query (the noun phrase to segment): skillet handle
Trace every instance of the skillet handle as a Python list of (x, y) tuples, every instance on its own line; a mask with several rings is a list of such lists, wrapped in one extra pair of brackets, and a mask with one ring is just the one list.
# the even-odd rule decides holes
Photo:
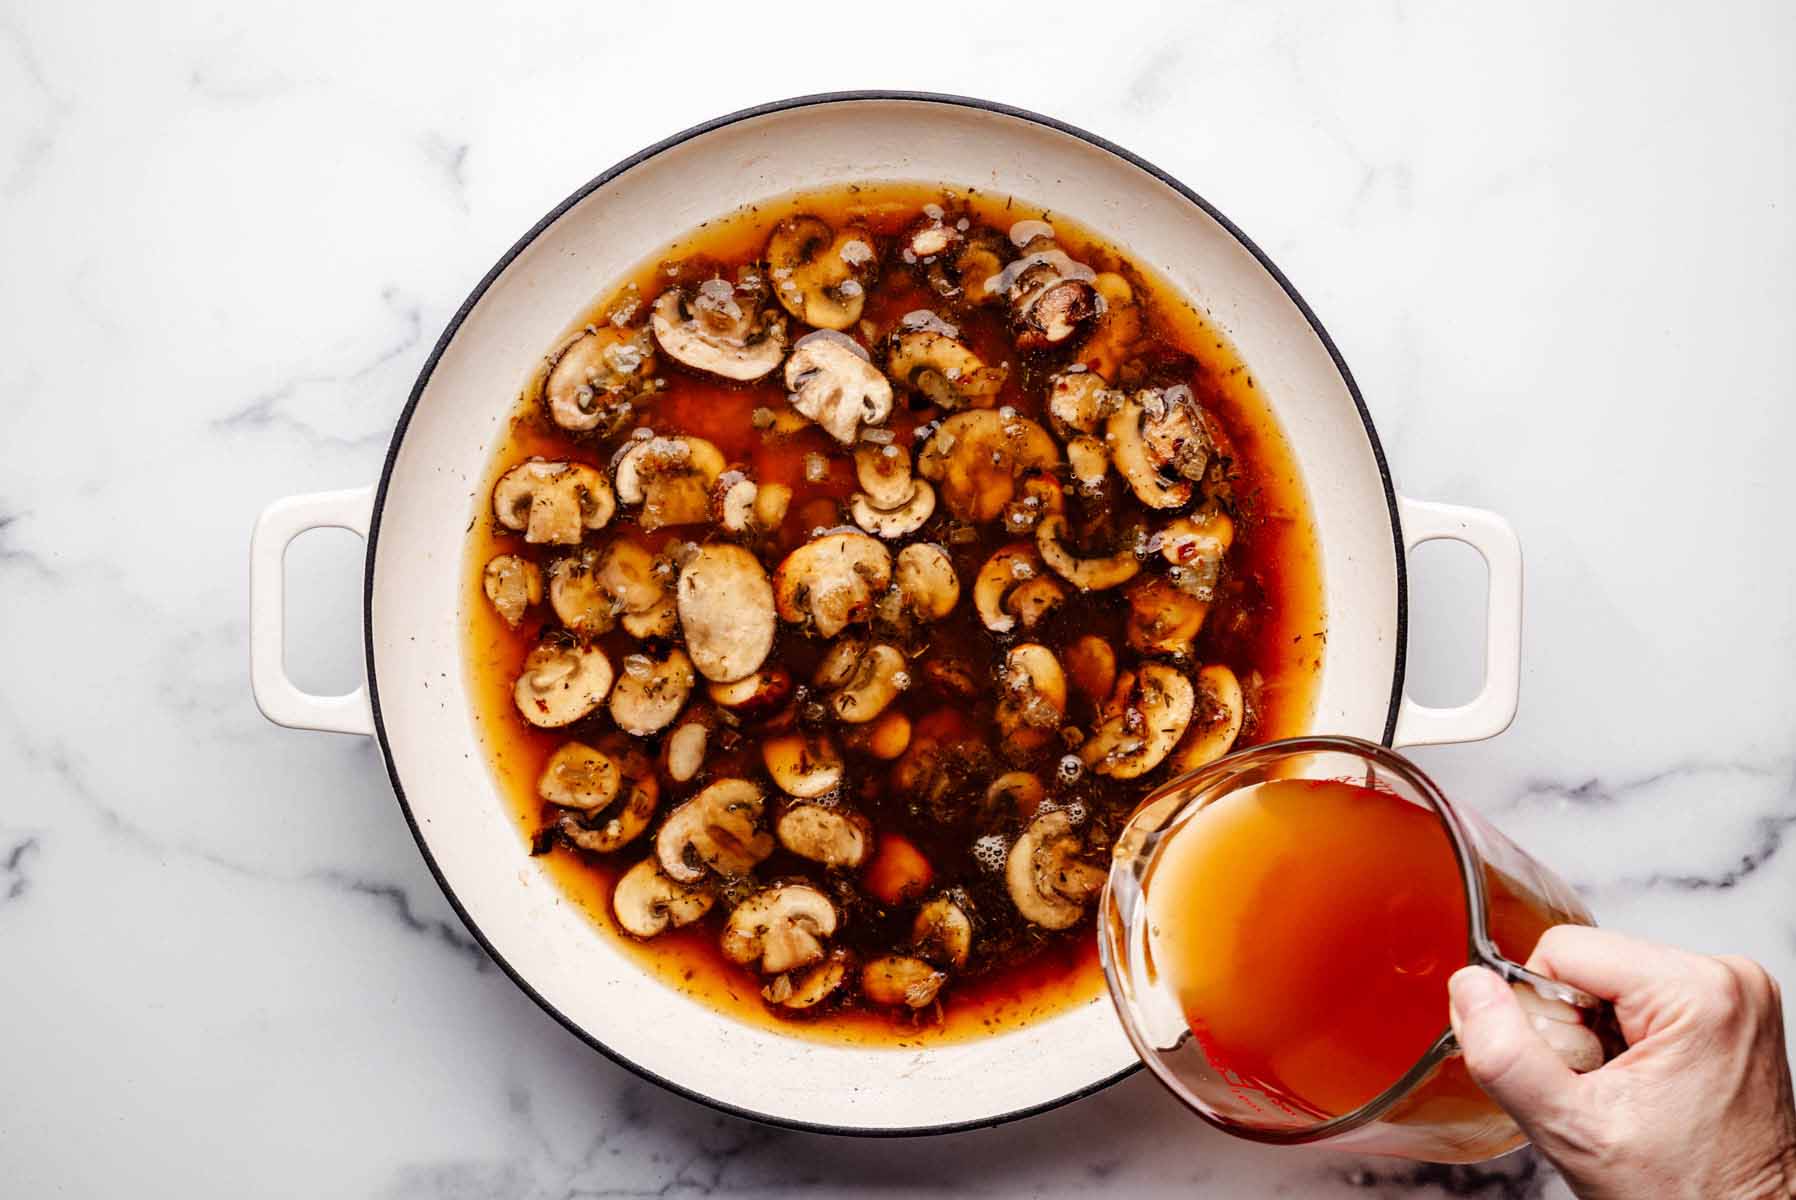
[(284, 657), (284, 556), (289, 543), (301, 533), (318, 528), (343, 528), (367, 539), (373, 504), (373, 486), (285, 497), (264, 508), (254, 527), (250, 551), (250, 638), (252, 690), (259, 709), (269, 721), (291, 728), (372, 736), (375, 728), (366, 685), (341, 696), (321, 696), (301, 690), (286, 675)]
[(1521, 651), (1523, 574), (1521, 550), (1515, 530), (1500, 516), (1485, 510), (1397, 497), (1405, 555), (1424, 542), (1441, 539), (1459, 541), (1474, 548), (1487, 563), (1488, 577), (1484, 681), (1479, 694), (1466, 704), (1447, 708), (1423, 706), (1405, 695), (1401, 702), (1392, 745), (1399, 747), (1477, 741), (1502, 733), (1512, 723), (1518, 707)]

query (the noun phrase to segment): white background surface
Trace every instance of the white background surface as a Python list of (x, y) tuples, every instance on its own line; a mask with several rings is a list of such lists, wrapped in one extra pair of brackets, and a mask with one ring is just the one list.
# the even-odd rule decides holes
[[(1314, 306), (1357, 373), (1404, 491), (1501, 510), (1520, 530), (1531, 573), (1522, 717), (1499, 741), (1420, 755), (1442, 782), (1580, 885), (1605, 923), (1716, 951), (1751, 953), (1796, 983), (1796, 473), (1796, 236), (1792, 232), (1796, 11), (1786, 5), (1510, 5), (1444, 14), (1421, 4), (956, 7), (926, 11), (865, 7), (537, 4), (502, 12), (316, 1), (291, 6), (0, 4), (0, 894), (0, 1175), (7, 1195), (609, 1196), (978, 1194), (983, 1195), (1563, 1195), (1529, 1155), (1466, 1171), (1247, 1147), (1207, 1131), (1143, 1078), (1026, 1124), (930, 1142), (855, 1142), (772, 1132), (697, 1108), (615, 1069), (553, 1023), (486, 962), (432, 885), (368, 742), (266, 726), (246, 690), (245, 551), (253, 513), (271, 497), (373, 480), (395, 415), (437, 332), (491, 261), (564, 195), (620, 157), (697, 121), (759, 101), (830, 88), (903, 87), (979, 94), (1052, 114), (1120, 142), (1186, 180), (1257, 239)], [(359, 676), (359, 543), (314, 534), (290, 558), (294, 672), (326, 690)], [(1476, 686), (1479, 579), (1459, 554), (1424, 551), (1415, 562), (1412, 690), (1438, 704)]]

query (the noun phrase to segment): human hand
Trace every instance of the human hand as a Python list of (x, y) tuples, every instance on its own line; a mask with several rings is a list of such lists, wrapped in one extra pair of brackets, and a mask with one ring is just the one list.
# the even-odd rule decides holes
[(1450, 980), (1451, 1022), (1472, 1078), (1506, 1109), (1583, 1200), (1670, 1198), (1796, 1198), (1796, 1115), (1777, 984), (1757, 963), (1738, 957), (1710, 958), (1591, 927), (1565, 925), (1548, 929), (1528, 961), (1528, 968), (1611, 1001), (1629, 1049), (1595, 1071), (1575, 1075), (1543, 1041), (1506, 983), (1483, 966), (1462, 968)]

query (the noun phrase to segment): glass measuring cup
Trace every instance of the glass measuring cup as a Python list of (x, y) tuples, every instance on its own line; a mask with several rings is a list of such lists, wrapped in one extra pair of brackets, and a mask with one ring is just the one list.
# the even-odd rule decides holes
[[(1492, 905), (1505, 906), (1506, 916), (1524, 912), (1533, 935), (1555, 923), (1594, 924), (1591, 914), (1569, 887), (1474, 813), (1456, 807), (1411, 763), (1382, 746), (1352, 738), (1314, 737), (1270, 743), (1228, 757), (1162, 786), (1141, 804), (1118, 839), (1099, 913), (1100, 951), (1111, 993), (1128, 1036), (1144, 1062), (1178, 1097), (1207, 1121), (1234, 1135), (1275, 1144), (1327, 1143), (1338, 1148), (1441, 1162), (1472, 1162), (1503, 1154), (1524, 1141), (1518, 1127), (1466, 1076), (1443, 1001), (1439, 1035), (1413, 1065), (1372, 1098), (1337, 1116), (1310, 1107), (1230, 1068), (1215, 1045), (1193, 1033), (1192, 1020), (1166, 971), (1156, 964), (1149, 898), (1170, 840), (1189, 830), (1208, 806), (1243, 789), (1277, 780), (1335, 780), (1375, 789), (1433, 814), (1450, 844), (1464, 901), (1467, 935), (1464, 964), (1484, 964), (1512, 982), (1531, 986), (1543, 997), (1587, 1010), (1587, 1021), (1602, 1028), (1606, 1005), (1578, 989), (1528, 971), (1501, 950), (1492, 934)], [(1532, 948), (1509, 939), (1511, 955), (1524, 959)]]

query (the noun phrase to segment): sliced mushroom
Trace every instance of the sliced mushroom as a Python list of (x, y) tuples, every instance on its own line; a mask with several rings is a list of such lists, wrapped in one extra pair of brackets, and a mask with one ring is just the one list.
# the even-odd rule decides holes
[(1055, 514), (1044, 519), (1036, 530), (1036, 546), (1044, 562), (1058, 574), (1081, 591), (1103, 590), (1121, 585), (1135, 576), (1140, 571), (1140, 563), (1132, 549), (1127, 546), (1107, 556), (1083, 558), (1074, 555), (1067, 547), (1064, 540), (1069, 530), (1065, 516)]
[(685, 783), (696, 777), (702, 768), (710, 740), (715, 715), (705, 710), (701, 716), (690, 711), (672, 729), (665, 741), (663, 749), (666, 770), (670, 779), (677, 783)]
[(952, 612), (960, 597), (960, 586), (950, 557), (941, 546), (931, 543), (916, 543), (902, 549), (896, 557), (895, 579), (904, 607), (919, 619), (925, 621), (941, 620)]
[(1103, 638), (1093, 634), (1087, 634), (1078, 638), (1063, 651), (1064, 667), (1073, 684), (1095, 704), (1102, 704), (1109, 697), (1115, 682), (1117, 663), (1115, 651)]
[(834, 905), (822, 892), (804, 883), (789, 883), (762, 889), (737, 906), (729, 916), (722, 938), (722, 951), (731, 961), (742, 965), (757, 964), (764, 974), (777, 975), (809, 965), (824, 958), (824, 941), (835, 934), (839, 919)]
[(610, 325), (590, 326), (572, 339), (551, 359), (544, 380), (542, 398), (552, 420), (563, 429), (579, 433), (598, 429), (609, 435), (627, 423), (634, 410), (634, 402), (654, 391), (655, 356), (647, 330), (630, 330)]
[(914, 484), (911, 500), (895, 510), (883, 510), (872, 505), (864, 494), (857, 493), (850, 499), (850, 511), (854, 521), (861, 529), (880, 538), (891, 540), (906, 536), (922, 528), (933, 514), (936, 501), (934, 489), (928, 483), (919, 481)]
[(969, 958), (973, 935), (972, 922), (962, 906), (948, 896), (938, 896), (925, 903), (919, 910), (913, 922), (911, 937), (918, 956), (929, 962), (950, 968), (961, 968)]
[(1062, 486), (1053, 476), (1033, 471), (1020, 479), (1017, 493), (1003, 508), (1001, 518), (1005, 532), (1014, 536), (1028, 536), (1046, 516), (1065, 513), (1064, 492)]
[(1203, 480), (1216, 447), (1218, 433), (1212, 421), (1188, 386), (1176, 385), (1162, 389), (1146, 389), (1135, 396), (1143, 407), (1141, 431), (1149, 461), (1155, 468), (1194, 482)]
[(995, 716), (1008, 750), (1027, 751), (1041, 747), (1054, 737), (1064, 719), (1067, 697), (1065, 676), (1052, 651), (1037, 643), (1026, 643), (1012, 648), (1007, 654), (999, 678), (999, 697)]
[(753, 507), (754, 525), (763, 532), (773, 532), (783, 524), (793, 495), (792, 488), (780, 483), (765, 483), (758, 486)]
[(821, 329), (798, 340), (786, 364), (785, 375), (791, 406), (845, 446), (855, 443), (862, 425), (879, 425), (891, 414), (892, 390), (888, 380), (871, 361), (865, 350), (851, 338), (828, 329)]
[(625, 612), (621, 618), (622, 627), (632, 636), (644, 640), (672, 637), (679, 627), (677, 609), (673, 597), (664, 595), (654, 606), (640, 613)]
[(693, 886), (679, 883), (661, 872), (655, 859), (651, 857), (635, 865), (618, 880), (612, 895), (613, 911), (620, 926), (632, 936), (644, 939), (653, 938), (668, 929), (688, 925), (705, 915), (715, 904), (715, 891), (708, 882)]
[(837, 807), (814, 803), (800, 803), (787, 808), (776, 823), (776, 835), (781, 844), (791, 853), (828, 867), (857, 868), (867, 861), (872, 851), (873, 830), (870, 822), (859, 813)]
[(957, 330), (925, 310), (905, 315), (890, 337), (886, 363), (887, 374), (900, 386), (911, 389), (944, 409), (991, 408), (996, 402), (1008, 375), (1004, 367), (989, 367), (960, 338)]
[(727, 470), (718, 477), (711, 494), (712, 519), (729, 533), (747, 533), (755, 528), (755, 504), (759, 490), (754, 480), (740, 470)]
[(611, 755), (579, 742), (569, 742), (558, 748), (548, 761), (538, 779), (537, 792), (541, 799), (557, 806), (585, 811), (599, 811), (610, 805), (617, 797), (622, 781), (620, 765)]
[(850, 635), (844, 635), (833, 642), (820, 661), (812, 677), (812, 682), (818, 687), (832, 690), (846, 685), (853, 677), (867, 649), (867, 639)]
[(501, 554), (489, 560), (482, 571), (482, 583), (484, 594), (500, 618), (512, 629), (518, 629), (528, 608), (540, 602), (543, 595), (542, 573), (535, 563), (515, 555)]
[(1231, 750), (1242, 729), (1245, 711), (1244, 698), (1240, 683), (1232, 670), (1223, 664), (1205, 666), (1196, 673), (1194, 712), (1186, 733), (1169, 758), (1170, 770), (1177, 772), (1190, 771), (1221, 758)]
[(1066, 452), (1073, 479), (1084, 492), (1091, 493), (1101, 486), (1109, 468), (1109, 455), (1104, 443), (1097, 438), (1089, 435), (1080, 435), (1071, 439), (1066, 446)]
[(1001, 291), (993, 287), (993, 282), (1002, 272), (1007, 256), (1002, 239), (992, 234), (978, 234), (970, 238), (954, 257), (951, 271), (931, 272), (931, 282), (937, 292), (945, 297), (962, 299), (976, 305), (992, 304), (1002, 298)]
[(792, 732), (765, 739), (761, 745), (763, 763), (776, 785), (788, 795), (801, 799), (813, 799), (824, 795), (840, 785), (844, 776), (844, 765), (839, 752), (826, 735)]
[(1085, 847), (1080, 837), (1072, 831), (1072, 821), (1064, 810), (1053, 810), (1036, 817), (1010, 850), (1006, 860), (1006, 888), (1020, 915), (1029, 922), (1050, 930), (1066, 929), (1079, 921), (1085, 907), (1103, 887), (1105, 876), (1100, 868), (1079, 858)]
[(585, 636), (595, 636), (609, 631), (616, 623), (616, 605), (613, 597), (602, 585), (599, 577), (603, 559), (599, 550), (588, 547), (551, 562), (549, 573), (549, 599), (557, 618), (567, 629)]
[(625, 752), (612, 757), (618, 762), (623, 784), (623, 804), (610, 809), (597, 809), (581, 813), (563, 812), (557, 819), (557, 832), (570, 844), (591, 852), (604, 854), (613, 853), (631, 842), (647, 829), (656, 811), (659, 800), (659, 786), (649, 762), (641, 753)]
[(1126, 626), (1126, 640), (1130, 647), (1144, 654), (1169, 656), (1182, 659), (1191, 653), (1195, 639), (1202, 628), (1210, 607), (1208, 602), (1198, 599), (1166, 579), (1158, 576), (1147, 576), (1137, 580), (1124, 591), (1129, 610)]
[(1086, 765), (1099, 774), (1118, 779), (1132, 779), (1148, 773), (1166, 759), (1185, 733), (1194, 712), (1195, 694), (1190, 680), (1181, 672), (1162, 663), (1143, 663), (1137, 671), (1120, 674), (1097, 727), (1079, 750)]
[(997, 822), (1009, 822), (1019, 818), (1025, 822), (1032, 819), (1046, 799), (1046, 790), (1037, 774), (1025, 771), (1009, 771), (997, 777), (986, 788), (983, 799), (983, 815)]
[(773, 589), (778, 616), (790, 623), (809, 626), (818, 635), (830, 639), (851, 624), (868, 619), (879, 595), (891, 584), (892, 555), (879, 541), (855, 529), (827, 534), (790, 552), (775, 571)]
[(660, 660), (641, 653), (629, 654), (623, 661), (621, 675), (611, 693), (609, 707), (613, 720), (624, 732), (641, 737), (657, 732), (672, 723), (687, 701), (695, 682), (693, 663), (684, 651), (674, 647)]
[(1157, 463), (1150, 452), (1142, 430), (1143, 405), (1139, 398), (1132, 397), (1124, 401), (1106, 424), (1105, 440), (1115, 465), (1143, 505), (1155, 509), (1171, 509), (1183, 507), (1191, 501), (1193, 487), (1188, 480), (1169, 481), (1162, 477)]
[(655, 556), (638, 543), (624, 538), (618, 538), (607, 545), (600, 558), (597, 573), (597, 582), (616, 602), (624, 613), (640, 613), (649, 610), (665, 597), (665, 589), (657, 573)]
[(1133, 358), (1142, 332), (1142, 313), (1131, 286), (1120, 274), (1103, 271), (1090, 281), (1102, 304), (1090, 331), (1074, 353), (1074, 358), (1094, 373), (1111, 382), (1117, 381), (1125, 364)]
[(985, 627), (994, 633), (1007, 633), (1016, 628), (1018, 617), (1009, 602), (1012, 594), (1020, 585), (1042, 577), (1045, 569), (1040, 554), (1031, 542), (1016, 542), (996, 550), (981, 567), (974, 584), (974, 607)]
[(761, 990), (765, 999), (786, 1009), (804, 1011), (815, 1007), (837, 991), (845, 979), (852, 964), (852, 957), (848, 951), (838, 948), (829, 952), (822, 961), (801, 970), (783, 973), (777, 976)]
[(1057, 433), (1068, 440), (1079, 434), (1089, 435), (1097, 432), (1107, 419), (1119, 406), (1124, 397), (1108, 388), (1103, 376), (1085, 369), (1071, 368), (1051, 376), (1048, 404), (1050, 422)]
[(586, 530), (600, 530), (611, 518), (617, 505), (612, 488), (599, 471), (585, 464), (532, 458), (505, 472), (494, 487), (493, 504), (496, 518), (505, 528), (524, 533), (526, 542), (533, 544), (578, 544)]
[(691, 884), (703, 879), (707, 869), (725, 876), (742, 876), (773, 852), (774, 838), (757, 828), (765, 806), (761, 790), (752, 782), (738, 778), (725, 778), (712, 783), (671, 812), (656, 836), (656, 857), (662, 870), (677, 882)]
[(838, 719), (847, 724), (862, 724), (873, 720), (884, 712), (910, 684), (907, 660), (900, 649), (885, 643), (877, 643), (870, 646), (859, 658), (850, 677), (830, 695), (829, 704)]
[(1161, 555), (1173, 566), (1168, 576), (1184, 591), (1202, 601), (1213, 601), (1215, 588), (1220, 579), (1226, 555), (1233, 541), (1233, 523), (1227, 515), (1214, 508), (1209, 508), (1189, 516), (1176, 519), (1163, 528), (1158, 535)]
[(725, 683), (742, 679), (761, 667), (771, 649), (776, 626), (773, 588), (755, 555), (740, 546), (715, 544), (699, 547), (683, 565), (676, 588), (678, 614), (688, 650), (698, 671), (708, 680)]
[(1096, 272), (1070, 258), (1055, 242), (1052, 227), (1042, 221), (1022, 221), (1011, 230), (1011, 239), (1024, 253), (985, 284), (987, 289), (1001, 291), (1008, 303), (1014, 339), (1019, 349), (1034, 350), (1061, 344), (1073, 336), (1098, 310), (1098, 298), (1092, 283)]
[(888, 1006), (918, 1009), (926, 1007), (933, 1002), (948, 979), (947, 974), (922, 959), (906, 955), (885, 955), (870, 961), (863, 966), (860, 980), (862, 993), (872, 1003)]
[(912, 731), (911, 721), (904, 713), (896, 709), (888, 709), (875, 720), (865, 725), (851, 727), (843, 732), (844, 742), (852, 749), (869, 754), (878, 759), (889, 761), (898, 758), (909, 747)]
[(596, 646), (579, 646), (556, 640), (545, 640), (529, 652), (514, 686), (514, 702), (526, 721), (541, 728), (558, 728), (572, 723), (591, 713), (605, 700), (613, 681), (612, 668), (603, 651)]
[(783, 320), (763, 303), (764, 298), (752, 289), (738, 288), (725, 279), (715, 278), (703, 282), (692, 292), (676, 288), (663, 293), (654, 304), (652, 324), (656, 340), (667, 355), (688, 367), (730, 380), (746, 382), (763, 378), (777, 367), (785, 353), (786, 332)]
[(746, 720), (759, 720), (771, 714), (785, 704), (793, 689), (792, 676), (782, 667), (765, 665), (739, 679), (725, 683), (711, 682), (707, 689), (712, 701)]
[(626, 505), (642, 506), (637, 520), (645, 531), (665, 526), (704, 523), (711, 519), (710, 492), (726, 464), (718, 447), (704, 438), (683, 435), (635, 437), (615, 456), (614, 465), (617, 498)]
[(801, 214), (779, 222), (766, 245), (765, 256), (776, 296), (783, 307), (794, 316), (819, 330), (843, 330), (860, 320), (866, 289), (878, 265), (874, 238), (865, 230), (850, 225), (838, 232), (817, 216)]
[(889, 443), (881, 445), (863, 443), (855, 448), (853, 455), (857, 482), (870, 503), (883, 511), (899, 508), (909, 502), (915, 489), (910, 455), (897, 445)]
[(930, 437), (917, 458), (918, 474), (941, 485), (942, 501), (958, 519), (975, 522), (996, 519), (1017, 492), (1017, 479), (1032, 471), (1051, 472), (1060, 462), (1058, 447), (1046, 430), (1036, 423), (1005, 410), (967, 410), (946, 418)]

